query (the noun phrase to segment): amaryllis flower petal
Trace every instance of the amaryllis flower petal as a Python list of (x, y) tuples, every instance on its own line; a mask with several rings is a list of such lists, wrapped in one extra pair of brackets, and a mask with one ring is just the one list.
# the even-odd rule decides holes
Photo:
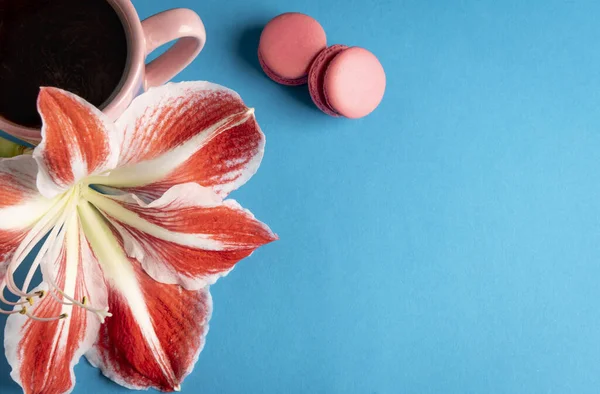
[(102, 266), (108, 286), (109, 307), (113, 314), (101, 328), (97, 343), (86, 355), (90, 362), (101, 369), (106, 376), (125, 387), (139, 389), (152, 387), (165, 391), (176, 391), (185, 377), (190, 373), (204, 344), (213, 304), (207, 288), (197, 291), (187, 291), (178, 286), (162, 284), (149, 277), (136, 260), (127, 257), (116, 232), (109, 228), (104, 218), (88, 203), (80, 205), (80, 212), (85, 230)]
[(34, 245), (41, 240), (46, 233), (47, 227), (42, 226), (32, 231), (39, 220), (50, 208), (56, 201), (47, 199), (40, 195), (36, 187), (37, 166), (34, 159), (29, 156), (21, 156), (10, 159), (0, 159), (0, 274), (0, 283), (2, 282), (9, 261), (17, 248), (29, 234), (29, 242)]
[(158, 198), (174, 185), (192, 182), (211, 188), (218, 194), (223, 197), (246, 182), (257, 171), (263, 156), (265, 139), (255, 119), (253, 110), (247, 107), (237, 93), (218, 85), (206, 82), (187, 82), (154, 88), (136, 99), (116, 124), (124, 135), (119, 166), (107, 179), (92, 178), (91, 182), (126, 189), (150, 200)]
[(75, 384), (73, 368), (80, 358), (95, 342), (100, 324), (100, 319), (87, 309), (73, 304), (73, 300), (66, 299), (62, 293), (70, 294), (84, 304), (106, 308), (106, 290), (100, 269), (79, 226), (77, 216), (72, 214), (56, 237), (53, 245), (44, 258), (45, 269), (55, 277), (34, 290), (44, 290), (45, 294), (41, 299), (36, 298), (34, 305), (22, 310), (23, 314), (14, 314), (9, 317), (6, 325), (5, 344), (7, 358), (13, 370), (10, 376), (23, 387), (25, 393), (62, 393), (69, 392)]
[(91, 364), (101, 369), (105, 375), (119, 384), (132, 389), (145, 389), (151, 387), (164, 391), (178, 391), (182, 381), (191, 371), (204, 345), (210, 316), (212, 309), (212, 302), (208, 288), (197, 291), (187, 291), (180, 287), (158, 283), (148, 276), (135, 261), (131, 260), (139, 286), (143, 295), (146, 309), (133, 309), (127, 298), (129, 293), (113, 287), (109, 287), (109, 305), (114, 314), (100, 329), (99, 341), (86, 355)]
[(118, 161), (120, 142), (119, 136), (113, 123), (100, 111), (80, 97), (56, 88), (42, 88), (38, 100), (38, 109), (43, 120), (42, 135), (42, 142), (34, 151), (33, 156), (38, 162), (40, 169), (37, 182), (39, 191), (47, 197), (52, 197), (63, 192), (80, 180), (89, 175), (100, 174), (115, 167)]
[(256, 220), (251, 213), (232, 200), (222, 201), (212, 190), (196, 184), (191, 183), (173, 187), (160, 198), (149, 204), (145, 204), (134, 196), (105, 196), (90, 190), (86, 197), (92, 203), (108, 218), (124, 239), (128, 255), (140, 261), (148, 274), (162, 283), (179, 284), (188, 289), (196, 290), (213, 283), (220, 277), (228, 273), (238, 261), (248, 256), (258, 247), (278, 239), (266, 225)]

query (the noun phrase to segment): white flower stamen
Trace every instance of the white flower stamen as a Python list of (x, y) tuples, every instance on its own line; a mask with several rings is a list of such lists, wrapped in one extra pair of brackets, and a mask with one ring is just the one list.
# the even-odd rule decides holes
[[(26, 304), (33, 305), (36, 298), (42, 299), (47, 293), (43, 290), (28, 293), (29, 286), (37, 270), (41, 266), (44, 279), (50, 287), (49, 294), (56, 302), (62, 305), (81, 307), (95, 314), (103, 324), (106, 318), (112, 316), (108, 311), (108, 307), (102, 308), (95, 308), (90, 305), (88, 298), (84, 296), (81, 303), (68, 295), (55, 281), (50, 272), (47, 264), (42, 264), (42, 261), (56, 241), (61, 231), (67, 231), (64, 227), (68, 216), (74, 214), (74, 210), (81, 196), (81, 185), (78, 184), (57, 198), (57, 202), (44, 217), (36, 225), (25, 238), (14, 254), (8, 267), (5, 278), (0, 284), (0, 300), (7, 305), (24, 305), (21, 309), (10, 311), (0, 310), (0, 314), (11, 314), (20, 313), (34, 320), (45, 322), (68, 318), (68, 314), (64, 313), (53, 317), (39, 317), (34, 315), (27, 310)], [(25, 258), (36, 245), (35, 234), (43, 233), (49, 231), (50, 233), (38, 252), (20, 289), (17, 286), (14, 280), (14, 274)], [(5, 287), (12, 293), (22, 299), (15, 302), (8, 301), (3, 294)]]
[(0, 308), (0, 314), (6, 315), (10, 315), (17, 314), (17, 313), (24, 314), (22, 311), (27, 309), (24, 306), (23, 308), (19, 310), (7, 311), (3, 309)]
[(28, 294), (21, 291), (14, 282), (14, 274), (20, 265), (37, 244), (35, 239), (39, 233), (46, 233), (56, 226), (59, 219), (64, 210), (67, 201), (64, 201), (64, 198), (60, 198), (58, 203), (54, 205), (44, 217), (34, 226), (21, 243), (15, 252), (8, 266), (4, 282), (10, 292), (20, 297), (24, 298), (32, 296), (36, 294)]
[(31, 304), (31, 301), (29, 301), (31, 298), (26, 299), (26, 300), (15, 302), (8, 301), (4, 296), (4, 290), (6, 289), (6, 285), (4, 282), (0, 284), (0, 301), (5, 304), (14, 306), (15, 305), (23, 305), (29, 303)]
[(38, 321), (47, 322), (58, 320), (65, 319), (69, 316), (66, 312), (58, 316), (45, 318), (39, 317), (33, 315), (24, 307), (21, 313), (24, 314), (31, 319), (34, 320)]

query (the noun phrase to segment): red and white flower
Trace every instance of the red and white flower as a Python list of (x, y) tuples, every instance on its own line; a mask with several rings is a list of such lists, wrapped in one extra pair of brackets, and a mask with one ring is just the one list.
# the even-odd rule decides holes
[[(73, 368), (83, 354), (110, 379), (124, 386), (135, 389), (152, 387), (165, 391), (178, 390), (184, 377), (189, 374), (205, 342), (212, 305), (208, 287), (260, 246), (277, 239), (271, 230), (233, 200), (223, 200), (230, 192), (245, 183), (258, 169), (266, 142), (252, 112), (235, 92), (207, 82), (171, 84), (151, 90), (136, 99), (118, 122), (111, 122), (98, 110), (74, 94), (52, 88), (42, 88), (37, 105), (43, 119), (42, 142), (31, 155), (0, 160), (0, 300), (13, 307), (0, 313), (10, 314), (6, 325), (5, 346), (13, 377), (27, 393), (68, 393), (75, 384)], [(47, 236), (24, 281), (19, 287), (13, 275), (30, 251)], [(33, 275), (40, 267), (44, 282), (30, 290)], [(4, 298), (6, 290), (20, 298), (15, 303)]]

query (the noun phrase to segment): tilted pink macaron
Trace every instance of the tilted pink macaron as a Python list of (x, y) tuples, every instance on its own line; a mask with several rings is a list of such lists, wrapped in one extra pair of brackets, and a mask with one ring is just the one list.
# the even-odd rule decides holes
[(371, 113), (380, 103), (384, 95), (386, 84), (385, 71), (376, 56), (367, 50), (359, 47), (349, 47), (342, 45), (333, 45), (320, 53), (315, 60), (309, 73), (309, 90), (314, 103), (325, 113), (334, 116), (343, 116), (349, 118), (361, 118)]
[(281, 84), (293, 86), (306, 83), (309, 69), (314, 59), (326, 46), (326, 34), (321, 25), (313, 18), (307, 15), (299, 13), (284, 13), (271, 20), (263, 29), (260, 39), (258, 53), (259, 61), (265, 73), (272, 79)]

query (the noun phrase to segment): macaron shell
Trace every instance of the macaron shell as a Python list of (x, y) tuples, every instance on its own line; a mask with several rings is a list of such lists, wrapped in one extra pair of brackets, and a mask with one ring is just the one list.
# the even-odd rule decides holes
[(326, 46), (326, 33), (320, 24), (310, 16), (299, 13), (285, 13), (274, 18), (266, 25), (261, 35), (259, 45), (259, 51), (262, 62), (270, 72), (276, 75), (282, 80), (298, 80), (306, 77), (313, 60)]
[(325, 75), (328, 67), (330, 63), (339, 53), (348, 48), (348, 46), (337, 44), (324, 49), (315, 59), (310, 69), (308, 78), (309, 90), (312, 100), (319, 109), (330, 116), (339, 117), (340, 115), (332, 108), (328, 106), (323, 87)]
[(363, 117), (375, 110), (380, 103), (384, 95), (386, 83), (385, 71), (376, 56), (367, 50), (359, 47), (351, 47), (338, 54), (330, 63), (325, 75), (324, 84), (324, 92), (328, 105), (343, 116), (354, 119)]
[(285, 79), (281, 77), (271, 70), (265, 63), (261, 53), (259, 49), (258, 53), (258, 57), (259, 63), (264, 73), (272, 80), (280, 84), (290, 86), (297, 86), (302, 85), (307, 83), (308, 76), (296, 79)]

